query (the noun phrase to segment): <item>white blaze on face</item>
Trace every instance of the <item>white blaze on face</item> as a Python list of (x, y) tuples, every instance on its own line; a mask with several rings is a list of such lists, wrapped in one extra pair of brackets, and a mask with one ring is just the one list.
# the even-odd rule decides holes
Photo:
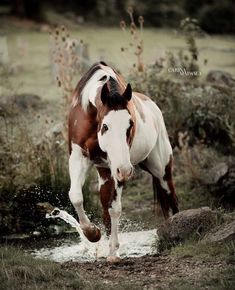
[[(112, 175), (120, 181), (128, 179), (130, 177), (132, 170), (132, 166), (130, 160), (130, 156), (129, 147), (127, 143), (127, 131), (130, 126), (131, 117), (127, 110), (123, 109), (124, 110), (116, 110), (118, 111), (113, 110), (108, 113), (104, 118), (102, 122), (100, 131), (98, 133), (98, 138), (99, 144), (102, 150), (107, 153), (110, 163)], [(102, 130), (103, 126), (106, 126), (106, 130)]]

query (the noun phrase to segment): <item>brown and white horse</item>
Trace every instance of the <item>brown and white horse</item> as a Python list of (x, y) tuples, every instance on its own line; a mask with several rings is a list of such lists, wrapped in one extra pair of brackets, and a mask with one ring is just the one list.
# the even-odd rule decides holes
[(103, 218), (107, 234), (110, 235), (109, 253), (106, 260), (114, 262), (119, 260), (118, 224), (122, 209), (121, 204), (122, 189), (125, 182), (131, 178), (134, 166), (138, 165), (152, 175), (154, 194), (161, 206), (165, 217), (178, 212), (177, 200), (174, 185), (172, 179), (172, 150), (161, 111), (150, 98), (140, 93), (132, 92), (130, 84), (126, 85), (122, 77), (114, 70), (102, 62), (93, 65), (81, 79), (78, 83), (73, 95), (73, 100), (69, 115), (69, 143), (70, 151), (69, 168), (71, 183), (69, 194), (70, 199), (78, 214), (81, 227), (85, 235), (90, 241), (95, 242), (99, 240), (101, 236), (100, 230), (95, 225), (91, 223), (84, 210), (82, 188), (84, 184), (87, 172), (93, 164), (98, 172), (100, 197), (103, 208)]

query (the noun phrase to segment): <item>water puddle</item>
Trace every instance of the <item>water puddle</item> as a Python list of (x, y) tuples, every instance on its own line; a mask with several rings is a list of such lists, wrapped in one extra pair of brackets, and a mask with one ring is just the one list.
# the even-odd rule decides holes
[[(34, 250), (32, 253), (35, 257), (44, 258), (58, 262), (77, 261), (83, 262), (92, 261), (107, 257), (109, 247), (107, 238), (104, 233), (100, 241), (96, 243), (92, 243), (87, 240), (82, 231), (79, 224), (76, 219), (65, 211), (55, 208), (51, 213), (46, 215), (47, 218), (58, 218), (62, 219), (73, 227), (77, 230), (80, 236), (80, 242), (76, 244), (74, 241), (67, 241), (63, 244), (59, 246), (53, 247), (45, 247), (38, 250)], [(121, 257), (139, 257), (148, 254), (153, 254), (157, 252), (157, 247), (153, 246), (156, 242), (157, 238), (156, 229), (145, 231), (125, 232), (121, 232), (119, 235), (120, 246), (119, 253)]]

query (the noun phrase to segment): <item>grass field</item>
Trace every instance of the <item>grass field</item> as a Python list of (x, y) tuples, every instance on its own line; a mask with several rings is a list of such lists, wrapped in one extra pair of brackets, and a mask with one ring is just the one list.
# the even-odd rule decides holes
[[(47, 100), (58, 100), (58, 96), (60, 92), (53, 81), (50, 56), (49, 39), (49, 33), (22, 29), (10, 31), (1, 29), (1, 33), (7, 37), (7, 44), (9, 51), (9, 58), (10, 62), (15, 69), (15, 73), (11, 77), (11, 82), (13, 85), (13, 90), (19, 93), (33, 93), (38, 95)], [(128, 32), (124, 33), (118, 28), (103, 28), (94, 26), (90, 27), (81, 26), (71, 32), (74, 38), (81, 39), (88, 44), (91, 63), (102, 59), (118, 68), (126, 76), (134, 61), (134, 53), (121, 53), (121, 47), (127, 47), (130, 41), (130, 37)], [(202, 73), (202, 79), (206, 77), (207, 72), (212, 69), (224, 70), (235, 75), (235, 38), (230, 36), (207, 36), (196, 41), (199, 49), (199, 59), (200, 69)], [(186, 49), (186, 44), (183, 38), (178, 36), (173, 30), (161, 30), (146, 28), (143, 33), (144, 47), (143, 59), (146, 64), (154, 63), (155, 60), (164, 55), (167, 50), (176, 53), (181, 49)], [(205, 59), (209, 62), (204, 66)]]

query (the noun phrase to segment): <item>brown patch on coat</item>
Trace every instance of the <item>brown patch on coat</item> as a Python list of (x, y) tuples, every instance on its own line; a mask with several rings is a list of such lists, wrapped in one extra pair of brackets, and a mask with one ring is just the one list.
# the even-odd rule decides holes
[(178, 202), (176, 194), (175, 187), (173, 180), (172, 173), (173, 163), (173, 159), (172, 155), (170, 155), (170, 159), (168, 163), (165, 168), (165, 174), (163, 178), (167, 183), (170, 191), (169, 199), (169, 203), (172, 210), (173, 214), (177, 213), (179, 211), (178, 206)]
[(83, 231), (84, 234), (90, 242), (97, 242), (99, 241), (101, 237), (101, 233), (100, 229), (93, 224), (88, 227), (84, 228)]
[(167, 219), (169, 218), (169, 212), (170, 208), (169, 199), (169, 195), (165, 189), (163, 188), (162, 188), (160, 180), (157, 177), (153, 176), (152, 176), (154, 195), (154, 210), (156, 210), (156, 205), (157, 205), (156, 201), (158, 201), (161, 206), (164, 217)]
[(105, 227), (107, 236), (108, 235), (110, 235), (111, 231), (111, 220), (108, 209), (111, 207), (112, 203), (116, 198), (117, 193), (116, 192), (114, 179), (112, 178), (110, 169), (109, 168), (97, 167), (97, 171), (98, 171), (100, 177), (104, 180), (105, 180), (104, 184), (101, 185), (100, 190), (100, 198), (103, 209), (103, 220)]
[(97, 111), (94, 106), (90, 104), (88, 108), (88, 112), (85, 112), (79, 104), (70, 109), (69, 118), (68, 132), (69, 136), (69, 151), (71, 155), (71, 143), (74, 143), (80, 146), (83, 150), (83, 154), (91, 160), (95, 161), (100, 158), (106, 158), (106, 154), (101, 150), (98, 143), (97, 134), (97, 128), (98, 124), (96, 116), (97, 116)]
[(135, 134), (137, 127), (136, 129), (137, 124), (136, 123), (136, 119), (135, 108), (133, 100), (132, 99), (128, 102), (127, 107), (128, 111), (131, 116), (131, 121), (132, 119), (133, 125), (131, 129), (130, 129), (128, 141), (129, 146), (131, 147), (132, 145)]

